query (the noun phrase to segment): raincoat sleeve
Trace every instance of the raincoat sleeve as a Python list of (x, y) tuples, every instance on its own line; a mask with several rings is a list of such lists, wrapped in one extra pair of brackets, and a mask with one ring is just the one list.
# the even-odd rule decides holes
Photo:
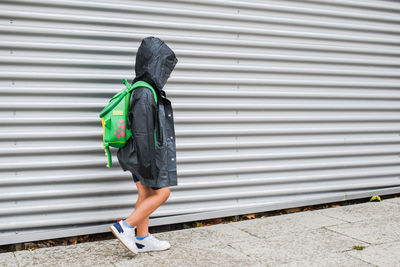
[(134, 96), (132, 110), (132, 125), (131, 127), (138, 158), (139, 167), (137, 171), (145, 179), (154, 179), (156, 167), (155, 156), (155, 147), (154, 134), (156, 110), (156, 106), (153, 94), (149, 89), (146, 88), (138, 89)]

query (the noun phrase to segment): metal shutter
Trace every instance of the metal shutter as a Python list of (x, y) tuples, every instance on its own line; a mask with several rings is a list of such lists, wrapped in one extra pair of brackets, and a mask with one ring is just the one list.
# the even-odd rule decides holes
[(102, 130), (98, 114), (112, 96), (122, 88), (121, 78), (133, 78), (135, 53), (142, 38), (152, 35), (160, 37), (176, 51), (179, 62), (165, 90), (173, 103), (177, 137), (178, 187), (173, 187), (170, 199), (153, 214), (150, 224), (157, 225), (312, 204), (400, 192), (400, 91), (400, 26), (400, 2), (369, 0), (358, 2), (348, 0), (282, 1), (153, 1), (3, 0), (0, 4), (0, 125), (0, 244), (4, 244), (108, 231), (108, 225), (118, 217), (127, 217), (133, 209), (136, 198), (136, 189), (129, 172), (122, 172), (114, 152), (113, 169), (107, 169), (102, 143)]

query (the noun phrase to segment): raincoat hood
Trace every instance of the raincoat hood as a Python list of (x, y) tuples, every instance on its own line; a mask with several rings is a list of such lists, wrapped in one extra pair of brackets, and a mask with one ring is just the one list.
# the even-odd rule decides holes
[(174, 52), (163, 41), (156, 37), (151, 36), (143, 39), (139, 48), (138, 49), (136, 56), (135, 70), (136, 76), (132, 83), (140, 80), (145, 81), (149, 83), (157, 90), (161, 91), (167, 81), (169, 76), (173, 70), (178, 60), (177, 59)]

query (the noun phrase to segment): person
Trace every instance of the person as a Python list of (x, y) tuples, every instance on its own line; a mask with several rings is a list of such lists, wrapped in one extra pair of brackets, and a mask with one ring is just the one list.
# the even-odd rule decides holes
[[(120, 165), (124, 171), (130, 171), (137, 187), (138, 195), (134, 211), (124, 220), (119, 220), (110, 226), (112, 233), (133, 253), (170, 249), (170, 243), (165, 240), (159, 240), (149, 233), (148, 228), (150, 215), (170, 197), (170, 186), (177, 186), (176, 151), (174, 121), (171, 103), (167, 98), (163, 88), (171, 74), (178, 60), (171, 48), (158, 38), (151, 36), (143, 39), (138, 49), (136, 56), (135, 70), (136, 76), (132, 82), (144, 81), (152, 85), (156, 94), (157, 104), (153, 92), (147, 87), (137, 87), (132, 94), (130, 101), (130, 107), (128, 115), (128, 124), (132, 131), (132, 136), (124, 147), (119, 149), (117, 155)], [(135, 228), (138, 232), (135, 237)]]

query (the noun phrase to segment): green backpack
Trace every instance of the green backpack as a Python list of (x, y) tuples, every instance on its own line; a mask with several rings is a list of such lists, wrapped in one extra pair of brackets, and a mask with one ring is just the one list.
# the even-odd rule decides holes
[[(108, 161), (107, 167), (111, 169), (112, 163), (111, 154), (109, 148), (110, 147), (120, 148), (125, 146), (128, 140), (133, 135), (127, 121), (127, 117), (129, 109), (131, 94), (136, 87), (148, 87), (153, 93), (157, 105), (157, 96), (153, 87), (148, 83), (144, 81), (137, 81), (132, 85), (125, 79), (123, 79), (123, 84), (125, 84), (126, 88), (122, 90), (111, 98), (108, 105), (101, 111), (99, 116), (101, 119), (103, 130), (103, 145)], [(156, 132), (154, 130), (154, 140), (156, 140)], [(156, 141), (155, 142), (155, 148), (156, 146)]]

